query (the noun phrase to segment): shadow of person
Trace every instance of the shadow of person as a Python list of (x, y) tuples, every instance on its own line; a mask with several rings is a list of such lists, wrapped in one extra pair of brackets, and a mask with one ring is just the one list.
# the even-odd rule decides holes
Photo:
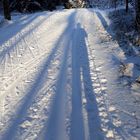
[[(88, 47), (87, 41), (86, 41), (88, 36), (86, 32), (82, 27), (80, 23), (78, 23), (75, 28), (73, 37), (72, 42), (72, 104), (71, 123), (71, 140), (75, 140), (79, 139), (80, 140), (84, 140), (86, 139), (91, 140), (95, 139), (102, 140), (104, 139), (101, 131), (101, 127), (99, 113), (97, 105), (97, 103), (94, 91), (93, 92), (92, 82), (90, 74), (89, 60), (87, 47)], [(84, 105), (82, 99), (85, 98), (86, 102)], [(87, 114), (87, 116), (85, 119), (85, 114)]]
[(78, 140), (76, 139), (83, 140), (85, 139), (85, 134), (83, 118), (82, 109), (82, 94), (81, 85), (80, 68), (80, 61), (79, 48), (81, 44), (82, 46), (82, 41), (85, 37), (86, 36), (86, 32), (82, 29), (80, 23), (78, 23), (75, 28), (74, 31), (74, 33), (72, 39), (72, 105), (71, 122), (70, 139), (73, 140)]

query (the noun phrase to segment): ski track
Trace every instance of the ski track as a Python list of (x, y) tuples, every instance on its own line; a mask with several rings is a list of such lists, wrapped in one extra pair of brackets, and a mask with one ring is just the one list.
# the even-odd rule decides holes
[[(8, 31), (2, 38), (0, 42), (0, 108), (1, 112), (0, 117), (0, 140), (81, 140), (126, 140), (129, 135), (130, 140), (138, 140), (122, 127), (121, 117), (118, 114), (118, 110), (123, 112), (131, 116), (128, 112), (112, 105), (108, 97), (108, 81), (106, 73), (102, 69), (106, 66), (106, 62), (110, 63), (106, 52), (108, 48), (99, 42), (103, 34), (109, 39), (108, 35), (103, 28), (99, 19), (97, 10), (80, 9), (76, 9), (60, 11), (47, 14), (46, 12), (39, 13), (23, 17), (16, 22), (6, 27)], [(14, 33), (10, 33), (17, 25), (17, 27)], [(115, 46), (117, 43), (112, 41), (110, 44)], [(110, 70), (110, 74), (113, 74), (113, 70)], [(4, 38), (8, 36), (7, 40)], [(21, 26), (21, 21), (23, 22)]]

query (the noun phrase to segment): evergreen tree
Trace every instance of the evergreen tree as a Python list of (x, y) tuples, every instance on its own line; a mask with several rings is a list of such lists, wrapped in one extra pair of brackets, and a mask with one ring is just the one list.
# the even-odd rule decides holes
[(140, 0), (136, 0), (136, 23), (138, 28), (140, 29)]
[(3, 4), (4, 14), (5, 19), (11, 20), (10, 9), (9, 4), (9, 0), (3, 0)]

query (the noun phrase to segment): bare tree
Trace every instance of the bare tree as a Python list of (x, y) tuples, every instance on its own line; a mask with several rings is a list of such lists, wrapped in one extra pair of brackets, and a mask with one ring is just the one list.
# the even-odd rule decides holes
[(10, 9), (9, 4), (9, 0), (3, 0), (3, 4), (4, 14), (5, 19), (11, 20)]

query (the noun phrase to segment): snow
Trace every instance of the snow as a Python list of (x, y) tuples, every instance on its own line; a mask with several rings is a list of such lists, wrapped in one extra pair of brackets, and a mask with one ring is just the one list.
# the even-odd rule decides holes
[[(119, 38), (116, 34), (117, 29), (115, 25), (118, 20), (114, 15), (109, 15), (116, 11), (112, 9), (108, 10), (90, 9), (72, 9), (70, 10), (62, 10), (51, 12), (41, 12), (33, 14), (13, 15), (11, 23), (0, 27), (0, 41), (0, 129), (0, 140), (7, 140), (81, 140), (140, 140), (140, 118), (139, 73), (140, 62), (139, 51), (136, 46), (132, 46), (137, 51), (137, 55), (126, 56), (127, 49), (124, 45), (128, 38)], [(122, 11), (122, 8), (117, 9)]]

